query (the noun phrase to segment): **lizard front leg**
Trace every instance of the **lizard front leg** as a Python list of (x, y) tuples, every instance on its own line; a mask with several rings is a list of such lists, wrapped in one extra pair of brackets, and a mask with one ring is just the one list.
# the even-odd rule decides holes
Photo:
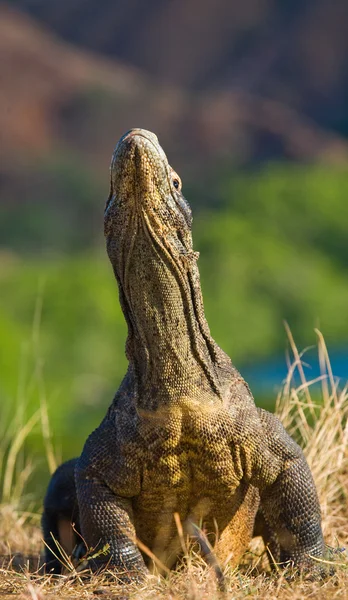
[(305, 458), (301, 449), (287, 433), (277, 417), (266, 411), (259, 409), (258, 411), (264, 433), (262, 444), (255, 444), (253, 482), (259, 486), (261, 504), (260, 508), (267, 524), (278, 540), (280, 551), (280, 562), (293, 561), (295, 565), (316, 570), (322, 574), (326, 570), (311, 558), (324, 558), (325, 548), (321, 526), (321, 513), (318, 497), (313, 478)]
[(82, 469), (78, 462), (75, 473), (75, 477), (80, 516), (82, 535), (88, 545), (90, 558), (86, 557), (93, 571), (106, 566), (114, 570), (121, 580), (125, 581), (142, 580), (148, 572), (141, 554), (136, 544), (136, 534), (133, 522), (133, 512), (131, 499), (118, 496), (90, 469)]

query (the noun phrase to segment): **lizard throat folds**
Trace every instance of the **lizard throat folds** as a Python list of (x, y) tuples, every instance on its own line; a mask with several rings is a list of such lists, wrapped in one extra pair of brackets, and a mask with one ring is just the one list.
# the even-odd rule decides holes
[(173, 394), (193, 397), (195, 389), (204, 390), (210, 399), (222, 396), (219, 374), (219, 358), (223, 354), (211, 337), (204, 315), (197, 264), (198, 253), (193, 252), (191, 230), (191, 211), (180, 190), (180, 180), (169, 165), (166, 157), (155, 135), (143, 130), (130, 130), (117, 144), (111, 163), (111, 189), (105, 212), (105, 230), (108, 254), (118, 281), (121, 305), (128, 325), (127, 356), (143, 390), (147, 390), (150, 398), (159, 393), (162, 402), (173, 401)]

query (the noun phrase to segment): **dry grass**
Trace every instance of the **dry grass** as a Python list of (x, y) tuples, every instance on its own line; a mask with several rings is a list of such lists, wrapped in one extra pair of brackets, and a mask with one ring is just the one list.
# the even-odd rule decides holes
[[(151, 575), (144, 586), (122, 586), (104, 576), (95, 576), (85, 581), (73, 573), (56, 579), (31, 573), (26, 569), (19, 574), (8, 568), (0, 568), (0, 596), (1, 600), (17, 598), (39, 600), (58, 598), (63, 599), (84, 599), (101, 597), (110, 600), (160, 598), (170, 600), (189, 599), (193, 600), (225, 598), (238, 600), (246, 597), (274, 599), (278, 598), (295, 600), (305, 598), (333, 599), (348, 598), (348, 552), (341, 549), (348, 545), (348, 396), (347, 387), (341, 387), (333, 376), (324, 340), (318, 331), (318, 357), (322, 374), (319, 380), (313, 381), (306, 379), (303, 363), (306, 355), (300, 355), (288, 330), (293, 357), (286, 382), (277, 402), (277, 412), (285, 426), (303, 448), (315, 479), (320, 498), (323, 515), (323, 525), (326, 542), (333, 548), (333, 559), (337, 564), (336, 575), (325, 581), (287, 580), (285, 571), (272, 575), (262, 569), (265, 559), (261, 542), (254, 541), (245, 567), (233, 572), (227, 565), (224, 569), (227, 592), (218, 592), (215, 574), (192, 549), (185, 564), (166, 578)], [(8, 497), (0, 509), (0, 552), (38, 553), (41, 546), (39, 525), (30, 519), (30, 515), (19, 511), (14, 500), (11, 504)], [(295, 371), (300, 375), (300, 383), (296, 388), (292, 382)], [(321, 399), (314, 402), (313, 397)]]

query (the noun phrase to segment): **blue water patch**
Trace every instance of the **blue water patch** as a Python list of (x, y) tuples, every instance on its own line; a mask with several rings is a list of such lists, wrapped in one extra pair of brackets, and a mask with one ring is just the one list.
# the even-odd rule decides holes
[[(288, 374), (288, 367), (285, 356), (268, 359), (253, 365), (241, 366), (239, 370), (250, 386), (254, 396), (258, 395), (263, 396), (270, 394), (274, 397), (279, 391)], [(344, 386), (348, 379), (348, 347), (330, 350), (330, 359), (331, 369), (334, 377), (340, 379)], [(316, 378), (321, 375), (317, 349), (313, 348), (305, 352), (302, 359), (303, 370), (308, 381)], [(296, 368), (295, 379), (295, 384), (300, 384), (300, 379)]]

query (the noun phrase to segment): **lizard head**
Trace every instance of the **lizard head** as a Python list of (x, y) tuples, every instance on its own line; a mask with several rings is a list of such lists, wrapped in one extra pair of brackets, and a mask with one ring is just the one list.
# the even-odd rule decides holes
[(108, 253), (114, 268), (121, 251), (120, 244), (124, 247), (125, 235), (132, 236), (136, 230), (143, 239), (143, 243), (155, 243), (170, 254), (173, 260), (183, 265), (192, 259), (196, 260), (198, 254), (193, 252), (191, 230), (192, 219), (191, 210), (181, 191), (181, 179), (169, 164), (167, 158), (154, 133), (141, 129), (132, 129), (121, 137), (113, 153), (110, 170), (110, 193), (105, 209), (104, 222)]
[(198, 390), (201, 397), (204, 389), (210, 399), (212, 393), (222, 395), (213, 365), (220, 351), (211, 337), (205, 318), (197, 263), (198, 253), (193, 251), (191, 229), (192, 219), (190, 207), (182, 194), (180, 178), (170, 166), (155, 134), (141, 129), (132, 129), (119, 140), (112, 157), (110, 191), (104, 218), (107, 250), (118, 284), (120, 301), (128, 326), (126, 353), (142, 389), (144, 407), (154, 395), (169, 398)]

